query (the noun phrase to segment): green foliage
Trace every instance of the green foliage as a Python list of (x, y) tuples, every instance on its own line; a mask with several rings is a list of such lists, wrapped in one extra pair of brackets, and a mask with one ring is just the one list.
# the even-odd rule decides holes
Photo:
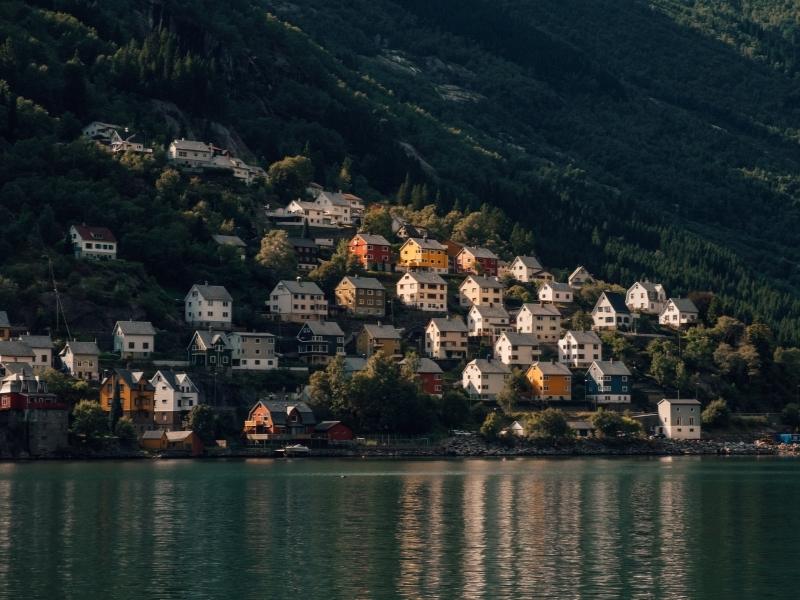
[(269, 270), (275, 280), (289, 279), (297, 272), (297, 258), (292, 245), (289, 241), (289, 237), (287, 232), (282, 230), (272, 230), (265, 235), (261, 240), (260, 249), (255, 258), (257, 262)]
[(556, 440), (569, 437), (571, 432), (564, 414), (560, 409), (548, 408), (544, 410), (533, 414), (525, 421), (525, 432), (530, 438), (545, 440)]
[(204, 404), (200, 404), (193, 407), (188, 416), (188, 424), (189, 428), (200, 437), (204, 444), (210, 444), (215, 440), (217, 428), (217, 421), (215, 412), (212, 407)]
[(96, 439), (108, 433), (108, 420), (106, 415), (99, 403), (87, 400), (81, 400), (76, 405), (72, 413), (72, 431), (77, 435), (83, 435), (90, 439)]
[(345, 275), (360, 275), (364, 274), (364, 270), (357, 257), (349, 252), (348, 241), (343, 239), (339, 243), (336, 250), (328, 261), (325, 261), (309, 273), (309, 278), (317, 282), (324, 292), (331, 295), (337, 285)]
[(701, 416), (703, 426), (710, 428), (723, 428), (730, 424), (731, 416), (731, 412), (725, 400), (720, 398), (710, 402), (703, 411)]
[(313, 165), (307, 156), (292, 156), (285, 158), (270, 165), (267, 172), (269, 182), (280, 199), (288, 201), (305, 196), (305, 190), (311, 182), (314, 172)]
[(115, 434), (122, 444), (129, 445), (133, 444), (137, 438), (136, 432), (133, 423), (129, 417), (122, 417), (116, 422)]
[(800, 406), (796, 403), (788, 403), (783, 409), (781, 413), (781, 422), (788, 427), (789, 427), (794, 431), (800, 427)]
[(592, 424), (600, 437), (612, 439), (619, 437), (634, 437), (639, 436), (644, 432), (640, 422), (626, 415), (622, 415), (613, 411), (604, 410), (602, 408), (592, 415), (591, 420)]
[(459, 390), (449, 390), (442, 395), (441, 399), (436, 400), (438, 417), (441, 424), (446, 427), (452, 429), (466, 425), (472, 422), (472, 417), (469, 399), (464, 393)]
[(378, 235), (382, 235), (388, 240), (392, 239), (393, 235), (392, 228), (392, 216), (387, 206), (379, 205), (373, 205), (366, 213), (363, 218), (362, 225), (359, 231)]
[(506, 420), (503, 415), (495, 411), (494, 411), (487, 414), (480, 428), (480, 435), (487, 441), (497, 441), (504, 426)]
[(530, 397), (531, 392), (530, 383), (526, 376), (524, 371), (518, 368), (514, 368), (505, 383), (503, 388), (497, 395), (496, 400), (498, 404), (503, 410), (505, 414), (509, 415), (513, 413), (515, 404), (520, 401), (523, 397)]

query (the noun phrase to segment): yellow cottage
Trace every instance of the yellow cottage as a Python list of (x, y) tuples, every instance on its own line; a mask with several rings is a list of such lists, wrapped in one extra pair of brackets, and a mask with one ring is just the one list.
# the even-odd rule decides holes
[(438, 273), (448, 273), (448, 262), (447, 247), (435, 240), (424, 238), (408, 238), (401, 248), (400, 253), (399, 266), (408, 269), (426, 269)]

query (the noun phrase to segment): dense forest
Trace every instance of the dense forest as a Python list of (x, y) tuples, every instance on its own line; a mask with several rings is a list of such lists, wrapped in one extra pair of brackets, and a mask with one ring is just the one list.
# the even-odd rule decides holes
[[(344, 164), (349, 165), (351, 190), (369, 200), (393, 199), (402, 188), (416, 187), (420, 206), (434, 201), (441, 214), (493, 205), (533, 232), (535, 248), (546, 265), (567, 268), (581, 263), (606, 280), (627, 285), (640, 276), (661, 280), (673, 295), (705, 290), (715, 293), (721, 310), (747, 323), (765, 321), (783, 344), (800, 342), (800, 250), (797, 245), (800, 156), (800, 97), (797, 92), (797, 9), (786, 3), (693, 1), (463, 0), (354, 0), (350, 2), (239, 0), (217, 3), (200, 0), (10, 0), (0, 4), (0, 307), (20, 313), (32, 328), (54, 324), (47, 255), (72, 315), (90, 328), (93, 318), (148, 317), (163, 327), (178, 316), (173, 303), (193, 281), (207, 279), (228, 286), (240, 302), (238, 319), (247, 325), (273, 278), (255, 263), (232, 264), (210, 240), (211, 234), (232, 230), (249, 242), (260, 236), (256, 207), (282, 199), (271, 186), (237, 187), (227, 182), (183, 178), (164, 168), (163, 146), (177, 135), (213, 141), (264, 167), (291, 154), (310, 157), (319, 183), (334, 186)], [(78, 221), (107, 225), (117, 233), (124, 263), (91, 270), (73, 263), (64, 236), (67, 224)], [(116, 159), (78, 139), (82, 125), (94, 119), (127, 125), (157, 151), (149, 159)]]

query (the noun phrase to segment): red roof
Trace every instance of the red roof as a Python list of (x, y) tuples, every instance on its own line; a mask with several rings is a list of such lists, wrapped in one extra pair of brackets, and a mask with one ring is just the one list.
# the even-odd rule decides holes
[(89, 227), (85, 225), (74, 225), (75, 229), (82, 238), (87, 241), (91, 240), (96, 241), (116, 243), (116, 238), (110, 230), (104, 227)]

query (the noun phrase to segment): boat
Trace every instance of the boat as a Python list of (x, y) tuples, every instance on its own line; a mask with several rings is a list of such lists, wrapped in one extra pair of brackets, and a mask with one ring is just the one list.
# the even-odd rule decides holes
[(288, 445), (282, 448), (275, 450), (276, 454), (278, 454), (287, 457), (294, 457), (309, 456), (310, 450), (308, 447), (301, 444), (296, 444), (294, 445)]

